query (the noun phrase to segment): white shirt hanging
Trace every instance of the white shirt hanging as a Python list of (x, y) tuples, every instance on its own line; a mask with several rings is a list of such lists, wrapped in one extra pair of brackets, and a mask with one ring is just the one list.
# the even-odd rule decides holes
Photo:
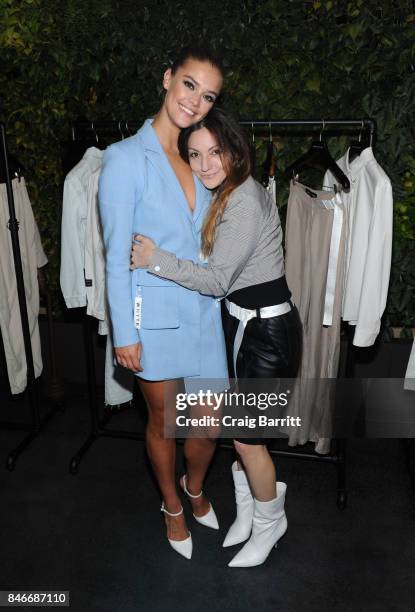
[(68, 308), (87, 307), (87, 314), (99, 319), (99, 333), (107, 336), (107, 344), (105, 366), (105, 404), (114, 405), (125, 403), (131, 400), (134, 381), (133, 374), (115, 367), (112, 340), (107, 308), (105, 274), (105, 254), (98, 205), (98, 182), (102, 167), (103, 151), (93, 147), (87, 150), (82, 159), (69, 173), (65, 179), (62, 218), (62, 235), (60, 281), (63, 295)]
[[(353, 343), (356, 346), (365, 347), (373, 345), (380, 330), (380, 321), (386, 305), (390, 275), (392, 246), (393, 208), (392, 189), (390, 180), (376, 160), (370, 146), (349, 164), (348, 157), (349, 151), (336, 162), (350, 180), (350, 191), (342, 193), (349, 228), (346, 245), (344, 298), (343, 296), (342, 315), (343, 319), (356, 326)], [(324, 186), (333, 186), (335, 179), (331, 173), (327, 172), (324, 178)]]
[(61, 257), (60, 282), (63, 295), (68, 308), (82, 307), (87, 305), (87, 294), (84, 274), (85, 264), (85, 251), (86, 229), (88, 210), (92, 194), (88, 187), (89, 181), (92, 174), (102, 167), (103, 151), (93, 147), (87, 150), (82, 159), (68, 174), (64, 183), (61, 235)]

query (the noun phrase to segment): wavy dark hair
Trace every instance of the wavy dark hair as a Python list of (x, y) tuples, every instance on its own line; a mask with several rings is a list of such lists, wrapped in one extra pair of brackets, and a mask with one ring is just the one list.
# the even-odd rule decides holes
[(221, 151), (221, 158), (226, 176), (222, 184), (217, 188), (211, 205), (205, 219), (202, 231), (202, 251), (205, 256), (211, 255), (217, 227), (221, 220), (231, 193), (248, 178), (251, 172), (251, 163), (250, 148), (246, 132), (232, 116), (219, 107), (213, 107), (203, 120), (181, 131), (179, 137), (178, 144), (181, 157), (189, 163), (188, 145), (189, 139), (192, 133), (203, 128), (207, 129), (215, 138)]

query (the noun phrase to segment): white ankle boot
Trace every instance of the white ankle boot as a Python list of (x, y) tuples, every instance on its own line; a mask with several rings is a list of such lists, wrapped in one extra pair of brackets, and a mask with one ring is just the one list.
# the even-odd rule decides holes
[(278, 540), (283, 536), (287, 529), (287, 521), (284, 509), (285, 496), (286, 492), (286, 484), (281, 482), (277, 482), (277, 497), (271, 501), (262, 502), (254, 499), (254, 511), (251, 537), (229, 564), (230, 567), (249, 567), (262, 564), (268, 556), (273, 546), (277, 546)]
[(244, 541), (250, 536), (252, 527), (252, 522), (254, 510), (254, 499), (251, 493), (250, 487), (244, 470), (237, 470), (237, 462), (232, 463), (232, 473), (234, 482), (236, 506), (237, 515), (233, 523), (229, 529), (223, 543), (223, 547), (233, 546)]

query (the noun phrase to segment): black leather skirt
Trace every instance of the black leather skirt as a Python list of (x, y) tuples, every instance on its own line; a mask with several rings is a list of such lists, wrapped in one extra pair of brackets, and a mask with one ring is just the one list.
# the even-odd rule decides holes
[[(282, 315), (263, 319), (256, 317), (248, 321), (237, 357), (236, 366), (238, 379), (271, 378), (296, 378), (301, 360), (302, 342), (302, 325), (297, 308), (294, 304), (291, 311)], [(224, 330), (229, 374), (230, 378), (234, 378), (233, 352), (234, 340), (239, 323), (239, 320), (230, 314), (223, 300), (222, 305), (222, 321)], [(237, 440), (246, 444), (265, 444), (269, 441), (265, 438), (241, 438)]]

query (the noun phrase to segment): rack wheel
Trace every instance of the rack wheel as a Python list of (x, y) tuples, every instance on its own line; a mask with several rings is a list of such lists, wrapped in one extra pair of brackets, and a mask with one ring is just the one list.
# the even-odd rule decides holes
[(343, 510), (346, 508), (347, 504), (347, 492), (344, 490), (342, 490), (338, 492), (337, 499), (337, 506), (339, 510)]
[(79, 470), (79, 461), (76, 457), (72, 459), (70, 465), (70, 472), (73, 476), (74, 475), (78, 474)]
[(15, 467), (16, 458), (14, 454), (10, 454), (7, 458), (6, 463), (6, 469), (10, 470), (8, 471), (12, 471), (16, 468)]

